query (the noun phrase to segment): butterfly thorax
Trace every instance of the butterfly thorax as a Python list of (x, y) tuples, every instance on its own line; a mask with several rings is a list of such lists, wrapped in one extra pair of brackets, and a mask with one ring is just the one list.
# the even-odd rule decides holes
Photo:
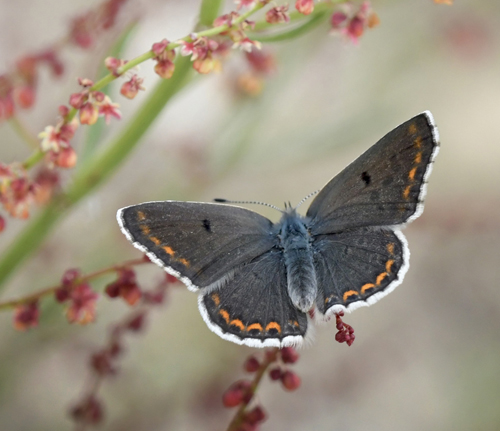
[(294, 209), (285, 213), (278, 224), (280, 244), (282, 248), (287, 272), (288, 292), (293, 304), (302, 311), (306, 312), (312, 308), (317, 294), (317, 283), (311, 244), (312, 239), (306, 225), (306, 219), (296, 213)]

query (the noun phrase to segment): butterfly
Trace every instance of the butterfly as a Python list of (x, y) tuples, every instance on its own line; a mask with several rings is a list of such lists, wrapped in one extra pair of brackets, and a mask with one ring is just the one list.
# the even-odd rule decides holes
[(374, 304), (401, 283), (409, 267), (409, 251), (407, 242), (400, 228), (419, 217), (423, 210), (427, 181), (439, 148), (439, 136), (431, 113), (426, 111), (395, 128), (333, 178), (317, 194), (303, 217), (291, 206), (282, 211), (281, 219), (276, 223), (251, 210), (227, 204), (172, 201), (149, 202), (122, 208), (117, 212), (117, 220), (126, 237), (155, 263), (184, 283), (189, 290), (199, 293), (198, 304), (201, 315), (210, 329), (226, 340), (254, 347), (279, 347), (300, 345), (307, 336), (311, 320), (308, 316), (311, 309), (327, 318), (335, 314)]

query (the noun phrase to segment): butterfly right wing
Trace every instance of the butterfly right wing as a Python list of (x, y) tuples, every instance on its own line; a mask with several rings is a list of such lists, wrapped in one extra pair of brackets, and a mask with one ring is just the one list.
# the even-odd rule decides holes
[(146, 253), (151, 260), (185, 283), (189, 289), (195, 291), (199, 289), (221, 285), (231, 277), (235, 269), (268, 251), (275, 245), (276, 236), (271, 234), (272, 221), (254, 212), (243, 208), (220, 204), (170, 201), (159, 201), (130, 206), (117, 211), (117, 219), (123, 232), (135, 247)]

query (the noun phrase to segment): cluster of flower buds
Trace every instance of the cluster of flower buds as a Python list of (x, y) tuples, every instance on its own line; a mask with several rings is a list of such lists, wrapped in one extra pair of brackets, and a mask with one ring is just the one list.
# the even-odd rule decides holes
[(276, 6), (270, 9), (266, 13), (265, 18), (267, 22), (272, 24), (279, 23), (281, 24), (290, 22), (288, 11), (289, 6), (286, 4), (281, 6)]
[(107, 0), (97, 7), (73, 19), (71, 25), (69, 37), (70, 42), (84, 49), (90, 49), (103, 31), (112, 27), (121, 8), (127, 0)]
[(372, 11), (371, 6), (369, 1), (364, 1), (356, 11), (351, 4), (344, 5), (343, 11), (338, 11), (332, 14), (331, 18), (332, 32), (339, 32), (347, 37), (355, 43), (357, 43), (359, 39), (363, 34), (366, 28), (375, 28), (380, 22), (378, 15)]
[(239, 429), (252, 430), (256, 430), (259, 424), (267, 418), (264, 410), (261, 406), (257, 404), (251, 409), (245, 408), (253, 400), (257, 384), (262, 375), (272, 364), (277, 364), (269, 370), (269, 376), (272, 381), (281, 381), (284, 389), (291, 391), (296, 390), (300, 385), (301, 381), (299, 376), (292, 371), (288, 369), (286, 365), (295, 363), (300, 358), (295, 349), (291, 347), (286, 347), (281, 349), (269, 349), (264, 352), (264, 359), (261, 361), (254, 355), (249, 356), (244, 364), (245, 371), (255, 374), (256, 380), (253, 382), (247, 379), (239, 380), (232, 384), (224, 393), (222, 399), (224, 406), (228, 408), (235, 407), (243, 404), (245, 407), (242, 412), (242, 417), (239, 418)]
[(308, 15), (312, 13), (314, 9), (314, 0), (296, 0), (295, 6), (298, 11), (304, 15)]
[(61, 285), (55, 292), (55, 297), (58, 302), (69, 304), (66, 309), (66, 317), (70, 323), (88, 324), (94, 321), (96, 312), (96, 303), (99, 296), (96, 292), (92, 290), (89, 284), (81, 281), (80, 271), (76, 269), (68, 269), (63, 275), (61, 281)]
[[(30, 208), (33, 203), (44, 204), (49, 201), (55, 188), (59, 183), (59, 177), (57, 173), (43, 168), (35, 177), (34, 180), (29, 179), (26, 170), (20, 165), (15, 163), (10, 165), (5, 165), (0, 163), (0, 202), (7, 213), (12, 217), (24, 219), (29, 218)], [(0, 233), (5, 227), (5, 219), (0, 216)]]
[(79, 111), (79, 119), (81, 124), (92, 125), (96, 123), (99, 116), (104, 116), (106, 122), (108, 125), (112, 116), (120, 120), (121, 114), (118, 109), (119, 105), (112, 102), (108, 96), (99, 91), (92, 91), (91, 89), (94, 84), (90, 79), (85, 79), (79, 78), (78, 81), (83, 88), (80, 92), (71, 94), (69, 101), (71, 106)]
[(118, 276), (117, 280), (107, 285), (105, 291), (108, 296), (112, 298), (121, 297), (130, 305), (135, 305), (141, 298), (142, 294), (137, 282), (135, 271), (130, 268), (123, 268), (118, 271)]
[(174, 72), (175, 66), (174, 62), (176, 54), (174, 49), (168, 49), (168, 45), (171, 43), (166, 39), (164, 39), (160, 42), (154, 43), (152, 47), (152, 51), (155, 55), (154, 59), (156, 62), (154, 69), (157, 74), (163, 79), (167, 79), (171, 78)]
[(349, 346), (351, 346), (355, 339), (354, 330), (350, 325), (342, 321), (342, 317), (344, 316), (344, 312), (340, 312), (335, 314), (336, 318), (336, 327), (338, 331), (335, 336), (336, 341), (340, 343), (345, 342)]
[(64, 67), (57, 54), (53, 49), (51, 49), (36, 54), (25, 56), (17, 61), (13, 70), (7, 74), (0, 75), (0, 122), (10, 119), (15, 113), (16, 107), (23, 109), (28, 109), (32, 107), (35, 102), (37, 85), (40, 66), (45, 65), (49, 68), (53, 76), (61, 76), (64, 70)]

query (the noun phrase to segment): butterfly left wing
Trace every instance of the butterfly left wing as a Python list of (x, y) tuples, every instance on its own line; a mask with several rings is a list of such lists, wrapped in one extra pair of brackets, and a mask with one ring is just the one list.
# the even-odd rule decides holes
[(235, 270), (233, 277), (219, 289), (211, 289), (207, 292), (201, 292), (199, 296), (199, 308), (202, 315), (209, 328), (221, 337), (239, 344), (243, 344), (253, 347), (280, 347), (300, 345), (306, 335), (308, 323), (306, 314), (296, 309), (289, 298), (287, 291), (287, 279), (283, 253), (280, 249), (275, 248)]
[(342, 311), (351, 311), (361, 306), (371, 305), (390, 292), (401, 283), (409, 265), (409, 252), (405, 238), (401, 232), (395, 232), (389, 229), (357, 228), (334, 234), (317, 236), (312, 245), (314, 252), (314, 261), (318, 283), (318, 294), (316, 300), (317, 309), (324, 315), (328, 315)]
[(402, 124), (390, 132), (348, 166), (328, 183), (319, 193), (310, 205), (306, 215), (310, 218), (309, 227), (313, 235), (338, 232), (350, 228), (369, 226), (396, 226), (412, 221), (420, 215), (423, 209), (423, 200), (426, 189), (426, 182), (430, 174), (433, 162), (439, 150), (438, 133), (431, 114), (427, 111)]
[(243, 208), (220, 204), (168, 201), (145, 203), (124, 208), (118, 211), (117, 219), (123, 232), (135, 247), (146, 253), (151, 260), (185, 283), (189, 289), (195, 291), (199, 289), (221, 285), (231, 277), (235, 269), (268, 251), (275, 245), (276, 237), (271, 234), (272, 221), (254, 212)]

